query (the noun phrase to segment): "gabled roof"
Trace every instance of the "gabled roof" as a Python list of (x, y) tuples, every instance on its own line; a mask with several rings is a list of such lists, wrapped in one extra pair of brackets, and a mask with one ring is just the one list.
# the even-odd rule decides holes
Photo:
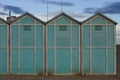
[(46, 22), (46, 24), (47, 24), (52, 21), (56, 19), (61, 16), (64, 16), (74, 21), (79, 24), (80, 24), (82, 23), (76, 20), (70, 16), (63, 12), (62, 12), (55, 17)]
[(111, 22), (116, 25), (118, 23), (116, 22), (104, 15), (100, 13), (96, 13), (96, 14), (92, 16), (81, 23), (84, 23), (96, 16), (98, 15), (101, 16)]
[(27, 12), (18, 17), (12, 22), (9, 24), (11, 24), (22, 18), (27, 15), (40, 22), (43, 24), (46, 24), (44, 22), (31, 14)]
[(10, 24), (8, 22), (1, 18), (0, 19), (0, 20), (7, 24)]

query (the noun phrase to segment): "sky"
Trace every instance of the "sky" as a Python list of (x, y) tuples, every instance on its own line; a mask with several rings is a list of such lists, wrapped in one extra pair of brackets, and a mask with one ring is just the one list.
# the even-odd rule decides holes
[[(49, 19), (50, 19), (57, 15), (61, 12), (61, 1), (63, 2), (62, 5), (62, 11), (66, 13), (76, 19), (76, 20), (83, 21), (96, 13), (101, 13), (110, 18), (116, 22), (118, 23), (116, 27), (116, 32), (117, 30), (116, 37), (116, 43), (119, 44), (120, 44), (120, 0), (48, 0), (48, 12)], [(26, 12), (28, 12), (32, 14), (40, 19), (44, 21), (46, 21), (47, 17), (46, 19), (47, 9), (46, 2), (47, 0), (0, 0), (0, 17), (4, 19), (6, 19), (7, 15), (8, 17), (9, 11), (11, 11), (11, 15), (14, 16), (19, 16)]]

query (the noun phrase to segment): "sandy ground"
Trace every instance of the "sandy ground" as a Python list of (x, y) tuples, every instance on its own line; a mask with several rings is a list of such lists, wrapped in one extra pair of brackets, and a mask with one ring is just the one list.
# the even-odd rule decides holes
[(120, 76), (21, 76), (16, 75), (12, 76), (0, 76), (0, 80), (120, 80)]

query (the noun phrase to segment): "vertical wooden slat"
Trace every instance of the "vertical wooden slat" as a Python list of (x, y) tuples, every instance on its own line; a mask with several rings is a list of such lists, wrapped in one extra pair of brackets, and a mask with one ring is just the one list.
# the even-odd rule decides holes
[(47, 32), (47, 25), (44, 25), (43, 29), (44, 28), (43, 36), (44, 40), (44, 45), (43, 43), (44, 47), (44, 54), (43, 52), (44, 56), (44, 74), (42, 75), (47, 75), (48, 71), (47, 73), (48, 69), (48, 64), (47, 66), (48, 62), (47, 49), (48, 51), (47, 42), (48, 39), (47, 38), (48, 33)]
[(7, 72), (9, 76), (10, 74), (10, 25), (7, 25), (7, 60), (8, 58), (7, 62), (8, 68), (7, 66), (8, 71)]
[(108, 41), (108, 32), (107, 23), (107, 19), (106, 21), (106, 27), (105, 25), (106, 31), (106, 75), (108, 75), (108, 43), (107, 45)]
[(56, 24), (54, 20), (54, 74), (56, 74)]
[(46, 43), (45, 37), (46, 39), (45, 27), (46, 26), (42, 25), (43, 30), (42, 35), (43, 33), (42, 39), (43, 37), (43, 48), (42, 46), (43, 50), (43, 54), (42, 52), (43, 56), (43, 75), (46, 75), (46, 54), (45, 56), (46, 52), (45, 49), (46, 51), (46, 45), (45, 47)]
[(19, 21), (18, 28), (18, 74), (20, 74), (20, 23)]
[(70, 36), (70, 72), (72, 75), (72, 21), (70, 21), (70, 34), (69, 32)]
[(92, 28), (91, 19), (90, 22), (90, 76), (92, 73)]
[(81, 61), (79, 62), (81, 63), (80, 66), (81, 67), (80, 72), (83, 76), (84, 72), (84, 54), (83, 56), (84, 52), (83, 48), (84, 50), (83, 43), (84, 43), (83, 36), (84, 32), (83, 34), (83, 26), (82, 24), (80, 30), (81, 28), (80, 32), (81, 30), (80, 35), (80, 39), (81, 37), (80, 42), (80, 50), (81, 48), (80, 53), (81, 54), (83, 55), (80, 55), (80, 59), (82, 57)]
[(34, 25), (35, 23), (34, 28), (34, 74), (36, 74), (36, 21), (34, 19)]
[(79, 28), (79, 73), (82, 74), (83, 70), (83, 62), (84, 64), (83, 55), (83, 47), (82, 43), (83, 39), (83, 36), (82, 33), (83, 35), (82, 31), (83, 29), (80, 23)]
[(117, 66), (116, 61), (116, 25), (114, 25), (114, 74), (116, 74), (116, 64)]

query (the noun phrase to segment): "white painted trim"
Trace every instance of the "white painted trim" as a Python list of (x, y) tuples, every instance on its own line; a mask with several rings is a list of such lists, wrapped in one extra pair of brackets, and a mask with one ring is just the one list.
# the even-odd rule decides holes
[[(106, 19), (103, 17), (99, 15), (97, 15), (95, 16), (89, 20), (91, 24), (91, 21), (91, 20), (96, 19), (94, 18), (100, 17), (106, 21), (107, 21), (111, 22), (107, 19)], [(84, 25), (91, 25), (89, 24), (85, 24), (89, 21), (87, 21), (82, 24)], [(93, 25), (107, 25), (105, 24), (92, 24)], [(107, 24), (110, 25), (115, 25), (113, 24)]]
[[(79, 49), (78, 53), (79, 51), (78, 56), (79, 60), (78, 58), (79, 62), (78, 60), (79, 66), (79, 70), (78, 68), (80, 74), (81, 71), (80, 70), (82, 67), (82, 65), (80, 65), (82, 63), (79, 63), (83, 61), (80, 61), (81, 56), (79, 55), (82, 54), (80, 50), (82, 49), (81, 46), (81, 39), (80, 41), (81, 37), (81, 29), (79, 24), (78, 28), (78, 32), (79, 40), (78, 44), (79, 42), (79, 46), (78, 49)], [(73, 48), (74, 48), (74, 47), (73, 46)]]
[(43, 54), (42, 52), (43, 56), (43, 75), (46, 75), (45, 70), (46, 69), (45, 66), (45, 62), (44, 57), (46, 53), (45, 52), (45, 47), (44, 49), (46, 40), (44, 40), (45, 34), (44, 35), (45, 30), (45, 26), (43, 24), (42, 26), (43, 30), (42, 35), (43, 33), (42, 37), (43, 35), (42, 39), (43, 37), (43, 45), (42, 43), (43, 47)]
[[(23, 18), (28, 17), (32, 18), (32, 20), (37, 20), (28, 15), (26, 15), (22, 17), (18, 20), (12, 23), (11, 25), (13, 25), (17, 22), (20, 22)], [(39, 21), (38, 20), (38, 22), (39, 22)], [(41, 24), (42, 24), (42, 23), (41, 22)]]
[[(92, 47), (92, 48), (96, 49), (100, 48), (98, 49), (104, 49), (106, 48), (102, 48), (96, 47), (97, 48)], [(88, 47), (88, 49), (89, 49), (89, 48)]]
[(11, 25), (12, 26), (11, 24), (9, 28), (10, 28), (10, 53), (9, 51), (10, 55), (10, 73), (12, 73), (12, 53), (11, 55), (12, 51), (12, 32), (11, 34), (12, 30), (11, 27), (12, 29)]
[[(71, 19), (70, 19), (67, 17), (63, 15), (62, 15), (58, 17), (53, 20), (54, 21), (55, 21), (61, 18), (62, 17), (66, 18), (69, 22)], [(51, 23), (52, 21), (47, 24), (47, 25), (51, 25)], [(60, 25), (62, 24), (58, 24), (56, 25)], [(76, 23), (75, 20), (74, 22)], [(73, 21), (74, 20), (72, 20), (72, 21)], [(55, 23), (54, 22), (54, 24), (55, 24)], [(68, 23), (68, 25), (69, 25), (69, 24)]]
[(18, 74), (20, 74), (20, 23), (19, 21), (18, 28)]
[[(71, 48), (69, 47), (56, 47), (59, 48)], [(47, 47), (50, 48), (55, 48), (53, 47)], [(77, 47), (71, 47), (74, 48), (79, 48)]]
[(71, 35), (69, 36), (70, 38), (70, 72), (72, 75), (72, 21), (70, 21), (70, 31), (69, 29), (70, 33), (69, 34)]
[[(96, 48), (107, 48), (105, 47), (100, 46), (98, 47)], [(86, 47), (82, 46), (85, 48), (89, 48), (91, 47)], [(95, 46), (91, 48), (95, 48), (97, 47)], [(107, 47), (109, 48), (114, 48), (112, 47)]]
[(56, 74), (56, 24), (54, 20), (54, 74)]
[(0, 49), (6, 49), (8, 47), (1, 47)]
[(117, 67), (116, 60), (117, 59), (116, 56), (116, 25), (114, 25), (114, 74), (118, 74), (116, 72), (117, 69), (115, 68)]
[[(70, 24), (56, 24), (59, 26), (69, 26)], [(80, 24), (72, 24), (74, 26), (78, 26)], [(49, 26), (55, 25), (53, 24), (49, 24)]]
[[(60, 25), (62, 25), (65, 26), (63, 25), (68, 26), (71, 24), (57, 24), (59, 26)], [(74, 26), (78, 26), (80, 24), (72, 24)], [(53, 26), (55, 24), (48, 24), (49, 26)]]
[(4, 46), (3, 48), (2, 45), (0, 49), (4, 48), (8, 48)]
[[(92, 24), (93, 26), (100, 25), (106, 26), (106, 24)], [(112, 24), (108, 24), (110, 26), (114, 26)], [(82, 24), (85, 25), (91, 25), (89, 24)]]
[(7, 47), (6, 45), (7, 51), (7, 73), (9, 76), (9, 69), (10, 71), (9, 66), (10, 66), (9, 61), (9, 27), (10, 26), (6, 25), (7, 31), (7, 35), (6, 33), (7, 37), (7, 41), (6, 39), (7, 43)]
[(35, 23), (34, 30), (34, 74), (36, 74), (36, 21), (34, 19), (34, 25)]
[[(92, 20), (98, 17), (99, 17), (105, 20), (105, 21), (109, 21), (101, 16), (97, 15), (95, 16), (89, 20), (90, 22), (90, 24)], [(84, 25), (91, 25), (89, 24), (85, 24), (89, 21), (87, 21), (82, 24)], [(107, 25), (105, 24), (91, 24), (93, 25)], [(112, 24), (107, 24), (110, 25), (114, 25)]]
[[(28, 46), (24, 47), (25, 46), (19, 48), (29, 48), (27, 49), (31, 48), (35, 48), (33, 47), (28, 47), (30, 46), (26, 47)], [(42, 47), (37, 47), (40, 48), (44, 48)], [(18, 47), (14, 47), (12, 48), (16, 48)]]
[(90, 21), (90, 75), (92, 75), (92, 45), (91, 47), (92, 43), (92, 30), (91, 19)]
[[(36, 26), (34, 25), (39, 26), (44, 26), (41, 24), (20, 24), (22, 26), (27, 25), (30, 26), (28, 25), (32, 26)], [(13, 26), (17, 26), (18, 24), (13, 24)]]
[(8, 27), (8, 24), (4, 23), (6, 24), (0, 24), (1, 25), (6, 26), (7, 25)]
[[(31, 26), (35, 25), (35, 24), (20, 24), (21, 26), (28, 25), (33, 25)], [(71, 24), (57, 24), (58, 25), (66, 25), (66, 26)], [(51, 26), (55, 24), (47, 24), (47, 26)], [(74, 26), (78, 26), (80, 24), (72, 24)], [(13, 26), (17, 26), (19, 24), (12, 24)], [(44, 26), (41, 24), (36, 24), (38, 26), (39, 25), (40, 26)], [(85, 25), (90, 25), (88, 24), (82, 24)], [(109, 25), (111, 25), (110, 23)], [(96, 25), (97, 25), (97, 24), (96, 23)]]
[[(103, 18), (103, 19), (106, 20), (106, 24), (93, 24), (91, 25), (91, 20), (92, 20), (98, 16), (94, 17), (94, 18), (90, 19), (90, 24), (86, 24), (84, 23), (84, 24), (82, 24), (82, 27), (83, 25), (90, 25), (90, 26), (95, 26), (95, 25), (103, 25), (103, 26), (106, 26), (106, 47), (103, 47), (102, 46), (97, 48), (106, 48), (106, 54), (107, 56), (106, 56), (106, 73), (107, 75), (110, 75), (108, 74), (108, 48), (113, 48), (113, 47), (108, 47), (107, 42), (108, 42), (108, 38), (107, 38), (108, 36), (107, 36), (108, 33), (107, 33), (107, 27), (109, 27), (111, 25), (112, 27), (114, 24), (107, 24), (107, 20)], [(115, 74), (116, 74), (116, 48), (115, 48), (115, 52), (114, 51), (115, 55), (114, 58), (115, 58), (114, 63), (115, 64), (115, 69), (114, 70), (115, 70)], [(114, 47), (116, 47), (116, 34), (114, 34), (114, 41), (115, 41), (114, 43)], [(92, 71), (91, 68), (92, 66), (90, 66), (90, 75), (94, 75), (95, 73), (92, 73), (91, 71)], [(90, 56), (91, 56), (92, 50), (91, 50), (91, 45), (90, 45), (90, 47), (85, 47), (85, 48), (90, 48)], [(91, 65), (92, 62), (91, 61), (92, 58), (90, 60), (90, 65)], [(114, 33), (117, 33), (115, 32), (116, 30), (114, 30)], [(92, 36), (91, 32), (90, 32), (90, 34)], [(90, 40), (90, 44), (91, 44), (91, 40)], [(96, 47), (92, 47), (92, 48), (96, 48)], [(83, 31), (83, 28), (82, 31)], [(115, 29), (115, 27), (114, 28)], [(90, 30), (90, 31), (92, 31)], [(100, 16), (101, 17), (101, 16)], [(92, 38), (92, 37), (91, 37)], [(83, 38), (82, 38), (83, 39)], [(84, 41), (83, 41), (84, 42)], [(99, 75), (99, 74), (98, 75)], [(100, 75), (101, 75), (101, 74)]]
[(105, 26), (106, 30), (106, 75), (108, 75), (108, 32), (107, 23), (107, 19), (106, 22), (106, 28)]
[(48, 37), (47, 39), (48, 35), (48, 25), (45, 26), (46, 28), (45, 27), (46, 31), (46, 41), (45, 39), (46, 45), (46, 62), (45, 62), (46, 64), (45, 69), (46, 67), (46, 71), (45, 75), (49, 74), (48, 73), (48, 45), (47, 47), (48, 43)]
[[(82, 44), (81, 48), (82, 46), (81, 50), (82, 48), (82, 54), (84, 54), (84, 50), (83, 43), (84, 43), (83, 36), (83, 29), (84, 31), (83, 26), (82, 24), (81, 29), (82, 33), (81, 31), (82, 35), (81, 33), (82, 37), (81, 35), (82, 40), (81, 38), (82, 41), (81, 46)], [(82, 75), (84, 75), (84, 55), (82, 55), (82, 66), (81, 64), (82, 70)]]

